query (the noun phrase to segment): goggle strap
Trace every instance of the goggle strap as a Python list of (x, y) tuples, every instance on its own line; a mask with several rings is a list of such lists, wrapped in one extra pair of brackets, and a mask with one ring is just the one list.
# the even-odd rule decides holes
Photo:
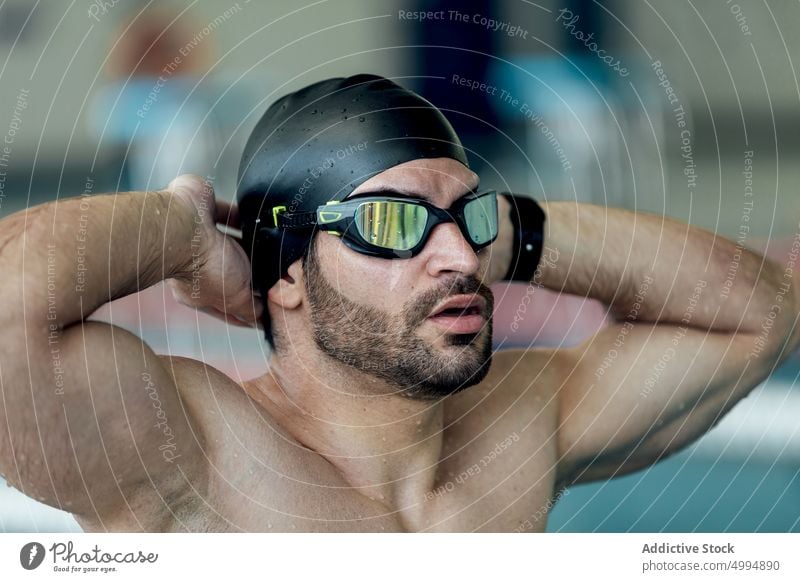
[(294, 213), (281, 213), (277, 215), (277, 227), (290, 229), (295, 228), (306, 228), (314, 226), (317, 224), (316, 212), (298, 212)]

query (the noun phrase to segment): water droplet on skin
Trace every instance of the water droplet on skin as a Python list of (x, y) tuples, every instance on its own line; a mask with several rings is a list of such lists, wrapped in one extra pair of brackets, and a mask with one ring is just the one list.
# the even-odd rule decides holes
[(364, 122), (365, 120), (365, 119), (363, 116), (358, 118), (359, 122)]
[(418, 419), (415, 423), (416, 425), (420, 425), (421, 423), (421, 419)]
[(387, 440), (386, 437), (382, 437), (382, 441), (386, 442), (385, 441)]

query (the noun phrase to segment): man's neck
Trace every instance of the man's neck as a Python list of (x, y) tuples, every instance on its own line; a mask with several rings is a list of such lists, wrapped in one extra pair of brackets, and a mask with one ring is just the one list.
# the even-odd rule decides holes
[(356, 490), (393, 510), (422, 503), (425, 493), (433, 489), (442, 446), (443, 402), (411, 400), (397, 394), (398, 388), (355, 368), (336, 361), (312, 348), (285, 355), (272, 354), (269, 373), (245, 384), (248, 391), (300, 443), (325, 457)]

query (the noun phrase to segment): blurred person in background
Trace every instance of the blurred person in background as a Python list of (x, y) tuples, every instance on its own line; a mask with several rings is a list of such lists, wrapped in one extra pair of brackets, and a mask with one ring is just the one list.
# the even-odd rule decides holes
[(178, 174), (186, 172), (213, 175), (222, 145), (216, 112), (210, 97), (208, 80), (203, 78), (214, 64), (215, 56), (214, 39), (197, 34), (203, 27), (192, 21), (192, 17), (164, 7), (147, 8), (143, 4), (129, 10), (112, 36), (106, 63), (108, 82), (93, 96), (91, 128), (101, 145), (113, 145), (127, 151), (119, 188), (123, 191), (152, 189), (168, 182)]

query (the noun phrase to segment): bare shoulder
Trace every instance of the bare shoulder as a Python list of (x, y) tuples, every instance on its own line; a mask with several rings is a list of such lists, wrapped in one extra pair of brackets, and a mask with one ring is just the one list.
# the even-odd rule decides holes
[(250, 453), (257, 452), (252, 443), (258, 443), (266, 448), (278, 441), (283, 434), (275, 420), (247, 392), (244, 387), (221, 371), (206, 363), (185, 357), (161, 356), (162, 361), (172, 374), (186, 413), (193, 419), (204, 445), (203, 456), (206, 469), (213, 471), (231, 455), (231, 449), (238, 442), (250, 442)]
[[(165, 463), (166, 470), (148, 471), (151, 477), (127, 490), (122, 509), (111, 516), (77, 520), (85, 531), (196, 531), (209, 528), (209, 505), (214, 505), (215, 485), (221, 475), (236, 472), (230, 461), (232, 443), (247, 437), (259, 423), (264, 424), (242, 387), (224, 373), (210, 365), (190, 358), (160, 355), (159, 359), (174, 381), (178, 405), (165, 415), (160, 403), (161, 395), (154, 391), (151, 398), (159, 431), (163, 436), (157, 444), (161, 454), (156, 461)], [(177, 425), (188, 426), (188, 430), (172, 430)], [(259, 430), (262, 444), (268, 438)], [(216, 529), (225, 530), (224, 525), (215, 524)], [(200, 528), (198, 519), (205, 524)]]
[(178, 389), (179, 395), (186, 408), (186, 411), (199, 421), (207, 418), (208, 406), (215, 403), (218, 407), (229, 403), (244, 395), (243, 389), (232, 379), (221, 371), (204, 362), (190, 358), (178, 356), (160, 355), (159, 358), (172, 376)]

